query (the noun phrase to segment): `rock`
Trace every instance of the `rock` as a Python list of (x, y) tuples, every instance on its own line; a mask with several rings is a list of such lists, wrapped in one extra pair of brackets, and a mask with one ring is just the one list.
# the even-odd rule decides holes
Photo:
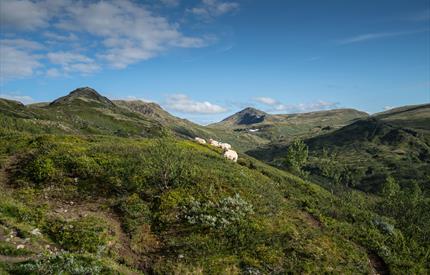
[(36, 228), (34, 229), (30, 232), (32, 235), (39, 236), (41, 235), (40, 229)]
[(25, 245), (21, 244), (19, 246), (18, 244), (16, 248), (19, 249), (24, 249), (25, 247)]

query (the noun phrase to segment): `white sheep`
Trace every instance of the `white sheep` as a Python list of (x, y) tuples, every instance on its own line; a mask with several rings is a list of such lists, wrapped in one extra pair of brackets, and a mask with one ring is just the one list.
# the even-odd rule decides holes
[(230, 150), (232, 148), (230, 144), (226, 143), (220, 143), (220, 147), (224, 150)]
[(201, 144), (206, 144), (206, 143), (205, 139), (199, 138), (200, 137), (195, 137), (195, 141), (196, 141)]
[(225, 150), (224, 154), (223, 156), (228, 159), (234, 162), (237, 162), (238, 158), (238, 155), (236, 151), (232, 150)]
[(209, 139), (210, 146), (211, 145), (216, 147), (220, 147), (220, 142), (217, 141), (212, 139)]

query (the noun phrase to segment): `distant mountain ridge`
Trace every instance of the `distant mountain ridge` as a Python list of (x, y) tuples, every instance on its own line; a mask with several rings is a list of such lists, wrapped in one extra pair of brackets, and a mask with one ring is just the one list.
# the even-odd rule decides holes
[(0, 98), (0, 114), (5, 116), (5, 127), (13, 129), (20, 128), (24, 131), (29, 131), (41, 133), (46, 132), (69, 134), (90, 134), (113, 135), (136, 137), (143, 137), (155, 135), (163, 129), (168, 129), (182, 138), (191, 139), (198, 136), (207, 139), (211, 138), (230, 143), (238, 150), (246, 150), (267, 142), (267, 141), (256, 136), (245, 133), (236, 133), (230, 130), (212, 129), (175, 116), (166, 111), (159, 104), (140, 101), (111, 100), (89, 87), (82, 87), (74, 90), (67, 95), (59, 98), (49, 103), (38, 103), (27, 105), (18, 102)]
[(270, 114), (254, 108), (248, 107), (232, 115), (217, 123), (210, 124), (209, 127), (217, 129), (232, 130), (239, 132), (248, 132), (265, 139), (271, 142), (284, 140), (297, 137), (304, 138), (317, 135), (340, 128), (353, 122), (358, 119), (364, 118), (370, 116), (366, 113), (353, 109), (340, 109), (328, 110), (304, 113), (288, 114)]

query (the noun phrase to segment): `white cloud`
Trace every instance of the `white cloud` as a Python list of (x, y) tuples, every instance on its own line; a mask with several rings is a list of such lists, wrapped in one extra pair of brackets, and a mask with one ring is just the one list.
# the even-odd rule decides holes
[(193, 48), (197, 48), (206, 46), (208, 42), (204, 38), (187, 36), (179, 31), (179, 25), (176, 23), (170, 23), (167, 18), (153, 14), (146, 7), (131, 1), (114, 1), (92, 2), (80, 2), (67, 8), (65, 17), (56, 25), (61, 29), (79, 32), (85, 32), (102, 39), (103, 44), (107, 50), (97, 55), (116, 68), (124, 68), (129, 65), (135, 63), (155, 57), (172, 47)]
[(331, 102), (323, 101), (318, 101), (309, 103), (293, 104), (282, 105), (278, 110), (279, 111), (286, 111), (292, 113), (315, 112), (313, 111), (329, 110), (337, 108), (339, 104), (335, 102)]
[(272, 98), (268, 97), (256, 97), (255, 100), (260, 103), (267, 105), (274, 106), (274, 105), (278, 105), (279, 103), (278, 101)]
[[(167, 16), (157, 15), (150, 10), (151, 6), (132, 0), (106, 0), (84, 1), (58, 0), (0, 0), (0, 21), (3, 34), (13, 33), (17, 38), (23, 33), (28, 37), (34, 37), (27, 34), (46, 37), (46, 41), (41, 43), (20, 38), (14, 39), (4, 39), (3, 43), (2, 54), (8, 60), (1, 60), (2, 70), (2, 79), (7, 79), (32, 76), (35, 68), (41, 67), (40, 60), (52, 62), (44, 65), (48, 69), (42, 72), (49, 76), (67, 73), (81, 73), (86, 74), (98, 71), (105, 65), (120, 69), (136, 63), (156, 57), (173, 48), (198, 48), (207, 46), (215, 41), (214, 37), (206, 35), (198, 36), (190, 36), (183, 33), (179, 22), (171, 22)], [(164, 4), (173, 6), (179, 4), (179, 0), (161, 0)], [(221, 5), (219, 13), (229, 9)], [(12, 61), (12, 56), (17, 58), (16, 63)], [(61, 66), (53, 69), (52, 64)], [(79, 60), (79, 55), (86, 57)]]
[(395, 108), (394, 106), (384, 106), (383, 109), (385, 111)]
[(44, 32), (43, 35), (48, 38), (51, 39), (58, 41), (63, 42), (77, 41), (78, 39), (78, 38), (74, 33), (70, 33), (66, 35), (64, 35), (52, 32), (46, 31), (48, 32)]
[(41, 50), (45, 48), (45, 46), (40, 43), (33, 41), (17, 38), (19, 39), (1, 39), (0, 41), (0, 45), (3, 46), (7, 46), (12, 47), (16, 49), (27, 50)]
[(201, 4), (193, 8), (188, 10), (190, 12), (193, 14), (206, 20), (210, 20), (214, 18), (228, 13), (233, 12), (239, 9), (239, 4), (236, 2), (230, 2), (228, 1), (224, 2), (217, 0), (202, 0)]
[(167, 97), (166, 102), (166, 107), (172, 110), (184, 113), (212, 114), (221, 113), (228, 111), (224, 107), (205, 101), (201, 102), (190, 99), (187, 95), (181, 94), (174, 94), (176, 95), (171, 95)]
[(5, 45), (0, 43), (0, 83), (8, 80), (26, 77), (32, 76), (35, 72), (36, 69), (42, 67), (42, 64), (39, 62), (40, 56), (33, 54), (27, 50), (19, 47), (13, 47)]
[(309, 103), (291, 104), (284, 104), (275, 99), (268, 97), (257, 97), (253, 99), (259, 103), (260, 103), (269, 107), (266, 111), (273, 112), (278, 112), (297, 113), (310, 112), (322, 110), (327, 110), (337, 108), (338, 103), (323, 101), (318, 101)]
[(67, 65), (71, 63), (80, 62), (90, 62), (93, 60), (91, 59), (78, 53), (68, 52), (53, 52), (47, 54), (47, 58), (54, 64)]
[(142, 101), (146, 103), (156, 103), (156, 101), (152, 100), (139, 97), (133, 96), (128, 96), (125, 98), (121, 100), (130, 101)]
[(22, 30), (33, 30), (38, 28), (47, 26), (48, 22), (47, 11), (38, 5), (38, 4), (28, 0), (16, 1), (6, 1), (2, 0), (4, 1), (0, 1), (0, 24), (6, 28)]
[(379, 39), (387, 37), (394, 37), (407, 35), (425, 32), (429, 32), (429, 29), (424, 29), (420, 30), (405, 31), (397, 32), (385, 32), (373, 33), (363, 34), (339, 40), (338, 43), (340, 45), (344, 45), (372, 40)]
[(58, 69), (54, 68), (51, 68), (46, 71), (46, 75), (49, 77), (58, 77), (62, 75)]
[(0, 98), (4, 98), (6, 99), (18, 101), (24, 104), (27, 104), (34, 103), (34, 99), (32, 97), (23, 95), (9, 94), (0, 94)]
[(100, 69), (100, 66), (94, 62), (94, 60), (88, 57), (78, 53), (70, 52), (53, 52), (47, 54), (47, 58), (51, 63), (56, 64), (61, 66), (64, 73), (78, 72), (82, 74), (90, 74), (96, 72)]

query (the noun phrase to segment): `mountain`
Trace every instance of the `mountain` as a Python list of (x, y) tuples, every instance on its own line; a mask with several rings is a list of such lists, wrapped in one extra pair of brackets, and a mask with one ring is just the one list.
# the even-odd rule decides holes
[(89, 87), (83, 87), (73, 90), (69, 95), (62, 97), (59, 98), (50, 103), (51, 106), (66, 104), (70, 104), (74, 102), (79, 101), (112, 107), (116, 105), (115, 104), (107, 98), (103, 96), (101, 96), (98, 92), (93, 89)]
[(213, 125), (232, 126), (251, 125), (265, 122), (269, 115), (266, 113), (257, 109), (250, 107), (248, 107), (226, 118), (219, 123)]
[(305, 113), (291, 114), (269, 114), (253, 108), (245, 108), (245, 109), (225, 119), (220, 122), (209, 125), (210, 128), (221, 129), (226, 129), (233, 130), (237, 132), (247, 132), (271, 142), (280, 141), (287, 141), (297, 137), (304, 138), (317, 135), (328, 132), (348, 124), (360, 118), (367, 117), (369, 114), (352, 109), (340, 109)]
[(164, 121), (176, 121), (180, 119), (173, 116), (169, 113), (163, 109), (158, 104), (151, 102), (146, 102), (139, 100), (113, 100), (114, 104), (121, 107), (128, 109), (128, 110), (142, 114), (142, 115), (152, 117), (152, 118)]
[[(310, 154), (309, 172), (321, 176), (321, 162), (325, 158), (331, 158), (333, 166), (339, 166), (339, 173), (350, 173), (354, 180), (345, 180), (345, 184), (352, 185), (359, 189), (369, 192), (377, 193), (381, 191), (382, 185), (388, 176), (392, 176), (404, 186), (414, 181), (418, 182), (422, 190), (430, 193), (430, 186), (429, 182), (430, 172), (430, 104), (414, 106), (407, 106), (381, 113), (359, 120), (332, 132), (306, 139), (305, 143), (309, 146)], [(274, 143), (261, 148), (247, 152), (253, 156), (271, 163), (281, 164), (281, 160), (285, 157), (288, 151), (289, 143)]]
[(93, 89), (88, 87), (82, 87), (71, 92), (66, 96), (62, 97), (50, 103), (37, 103), (26, 106), (21, 103), (4, 99), (0, 99), (0, 124), (11, 130), (19, 129), (26, 132), (37, 133), (47, 132), (51, 133), (78, 134), (95, 134), (140, 137), (158, 135), (162, 128), (166, 129), (183, 138), (194, 139), (194, 137), (211, 138), (232, 144), (236, 150), (242, 151), (252, 149), (267, 142), (257, 136), (246, 133), (235, 132), (231, 130), (213, 129), (199, 125), (187, 120), (176, 117), (161, 108), (158, 104), (139, 101), (124, 101), (118, 100), (112, 101), (101, 95)]

